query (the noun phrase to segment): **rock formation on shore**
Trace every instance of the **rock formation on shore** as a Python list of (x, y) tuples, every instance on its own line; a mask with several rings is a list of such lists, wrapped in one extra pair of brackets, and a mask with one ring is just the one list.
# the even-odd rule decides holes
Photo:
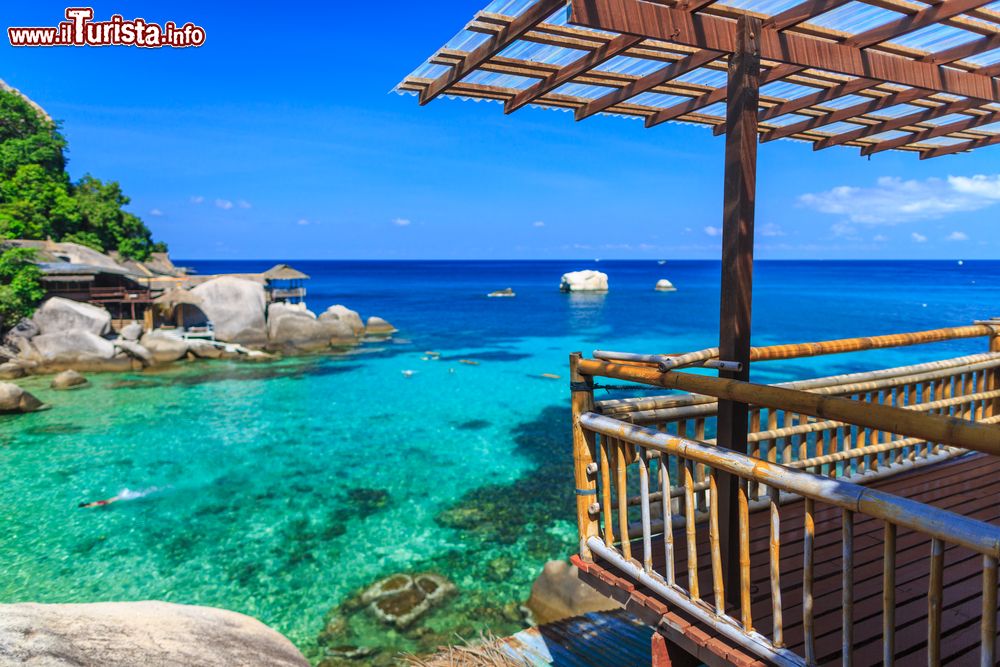
[(27, 413), (39, 411), (45, 409), (45, 405), (33, 395), (16, 385), (8, 383), (0, 383), (0, 414), (23, 413)]
[(266, 298), (263, 286), (257, 282), (229, 276), (223, 276), (211, 280), (195, 287), (191, 291), (201, 302), (200, 308), (212, 323), (216, 338), (222, 341), (263, 348), (268, 342), (266, 315)]
[(132, 602), (127, 603), (71, 604), (60, 605), (22, 604), (0, 605), (0, 660), (3, 664), (62, 665), (78, 667), (133, 667), (139, 665), (183, 665), (187, 667), (215, 667), (223, 665), (266, 665), (270, 667), (308, 667), (309, 663), (288, 639), (255, 619), (231, 611), (158, 602)]
[(560, 290), (564, 292), (605, 292), (609, 290), (608, 275), (602, 272), (591, 270), (580, 271), (567, 273), (562, 276)]

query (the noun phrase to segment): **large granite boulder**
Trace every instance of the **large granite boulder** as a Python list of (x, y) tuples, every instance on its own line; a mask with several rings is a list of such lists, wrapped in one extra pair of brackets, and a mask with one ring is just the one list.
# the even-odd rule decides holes
[(142, 336), (144, 332), (143, 325), (136, 322), (131, 322), (131, 323), (121, 328), (120, 335), (121, 339), (132, 342), (137, 342)]
[(16, 353), (22, 353), (30, 347), (30, 339), (38, 335), (40, 332), (38, 325), (31, 319), (23, 319), (6, 334), (3, 341), (5, 346)]
[(57, 374), (52, 380), (50, 385), (52, 389), (61, 391), (82, 388), (90, 384), (88, 380), (77, 371), (70, 369)]
[(213, 324), (216, 338), (221, 341), (249, 345), (262, 346), (267, 343), (266, 300), (263, 286), (257, 282), (229, 276), (222, 276), (208, 281), (190, 290), (200, 301), (199, 307)]
[(62, 333), (70, 331), (82, 331), (89, 332), (98, 336), (105, 336), (111, 332), (111, 316), (109, 312), (99, 307), (58, 297), (52, 297), (43, 303), (33, 316), (33, 320), (41, 334), (49, 334)]
[(272, 303), (268, 309), (268, 327), (269, 349), (294, 353), (299, 352), (315, 352), (330, 347), (333, 328), (341, 326), (336, 322), (320, 321), (314, 313), (305, 308), (304, 304)]
[(154, 364), (165, 364), (174, 362), (183, 358), (187, 355), (189, 348), (188, 342), (178, 337), (170, 335), (158, 330), (155, 330), (144, 335), (140, 341), (140, 345), (148, 351), (152, 357)]
[[(35, 412), (44, 409), (45, 405), (34, 396), (20, 387), (16, 385), (8, 383), (0, 383), (0, 414), (21, 413), (26, 413)], [(2, 645), (0, 645), (0, 659), (4, 655)]]
[(608, 275), (602, 272), (591, 270), (580, 271), (567, 273), (562, 276), (560, 290), (564, 292), (605, 292), (609, 290)]
[(113, 343), (89, 331), (72, 330), (59, 333), (44, 333), (33, 338), (31, 342), (32, 351), (28, 354), (43, 365), (83, 363), (95, 363), (111, 361), (117, 354)]
[(13, 380), (23, 378), (28, 374), (26, 369), (22, 364), (12, 361), (0, 364), (0, 380)]
[(577, 567), (565, 561), (551, 561), (546, 563), (541, 574), (533, 584), (529, 600), (526, 605), (531, 612), (535, 623), (540, 625), (592, 612), (609, 610), (619, 608), (620, 604), (602, 595), (579, 579), (579, 571)]
[(128, 357), (137, 361), (143, 366), (147, 367), (152, 365), (156, 362), (151, 351), (138, 342), (120, 339), (114, 342), (115, 347)]
[(334, 305), (327, 309), (324, 313), (319, 316), (319, 319), (325, 321), (337, 321), (345, 323), (353, 333), (354, 337), (359, 337), (363, 335), (365, 331), (365, 326), (358, 312), (352, 310), (342, 305)]
[(20, 604), (0, 605), (0, 664), (43, 665), (54, 667), (134, 667), (140, 665), (163, 667), (213, 667), (245, 665), (265, 665), (269, 667), (308, 667), (309, 663), (288, 639), (255, 619), (231, 611), (158, 602), (133, 602), (66, 605)]

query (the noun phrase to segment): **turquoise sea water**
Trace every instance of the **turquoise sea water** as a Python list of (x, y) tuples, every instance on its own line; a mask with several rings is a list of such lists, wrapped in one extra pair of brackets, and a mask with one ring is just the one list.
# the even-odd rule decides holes
[[(223, 607), (255, 616), (283, 632), (315, 659), (322, 653), (315, 643), (328, 613), (374, 579), (397, 572), (437, 571), (451, 578), (460, 594), (419, 633), (398, 634), (353, 616), (341, 641), (390, 649), (422, 650), (457, 631), (469, 637), (485, 627), (504, 634), (520, 627), (514, 603), (524, 600), (543, 562), (573, 551), (573, 503), (569, 459), (566, 367), (568, 352), (599, 348), (670, 353), (712, 346), (717, 341), (719, 264), (698, 262), (426, 262), (422, 263), (300, 262), (295, 265), (311, 275), (309, 305), (318, 312), (335, 302), (388, 319), (402, 331), (391, 343), (366, 345), (357, 355), (301, 358), (260, 365), (205, 361), (156, 372), (94, 376), (92, 389), (53, 393), (41, 377), (21, 383), (54, 407), (49, 412), (0, 419), (0, 482), (5, 510), (0, 542), (0, 601), (67, 602), (156, 599)], [(802, 341), (959, 325), (1000, 313), (1000, 262), (760, 262), (756, 270), (755, 344)], [(984, 350), (985, 341), (977, 340), (759, 366), (754, 379), (768, 381), (882, 367)], [(556, 288), (563, 271), (595, 267), (610, 274), (611, 292), (606, 295), (561, 295)], [(260, 270), (274, 262), (188, 262), (203, 272)], [(78, 502), (114, 496), (126, 488), (143, 496), (102, 509), (78, 509)], [(664, 276), (679, 286), (677, 293), (655, 293), (651, 287)], [(487, 291), (514, 287), (517, 299), (486, 299)], [(423, 360), (428, 349), (442, 353), (439, 361)], [(544, 372), (562, 376), (559, 381), (538, 378)]]

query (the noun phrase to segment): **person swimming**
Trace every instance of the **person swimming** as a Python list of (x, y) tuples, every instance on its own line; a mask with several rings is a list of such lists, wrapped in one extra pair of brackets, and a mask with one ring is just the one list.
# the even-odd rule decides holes
[(142, 491), (133, 491), (127, 488), (123, 489), (119, 494), (110, 498), (89, 502), (83, 502), (79, 503), (78, 508), (89, 508), (104, 507), (122, 501), (132, 500), (143, 497), (157, 490), (155, 487)]

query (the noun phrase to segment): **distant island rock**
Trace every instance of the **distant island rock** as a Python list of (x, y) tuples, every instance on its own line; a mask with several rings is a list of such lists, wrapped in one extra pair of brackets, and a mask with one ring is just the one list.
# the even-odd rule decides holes
[(564, 292), (606, 292), (609, 288), (608, 275), (602, 272), (591, 270), (584, 270), (564, 274), (561, 279), (560, 290)]
[(677, 289), (672, 282), (666, 279), (662, 279), (657, 282), (655, 287), (655, 291), (666, 292), (670, 292), (677, 291)]
[(512, 288), (507, 288), (491, 292), (486, 296), (493, 298), (511, 298), (516, 297), (516, 294)]
[(130, 667), (138, 665), (267, 665), (271, 667), (308, 667), (309, 663), (286, 637), (253, 618), (226, 610), (157, 602), (116, 602), (91, 604), (0, 604), (0, 656), (6, 656), (5, 664), (70, 665), (81, 667)]

